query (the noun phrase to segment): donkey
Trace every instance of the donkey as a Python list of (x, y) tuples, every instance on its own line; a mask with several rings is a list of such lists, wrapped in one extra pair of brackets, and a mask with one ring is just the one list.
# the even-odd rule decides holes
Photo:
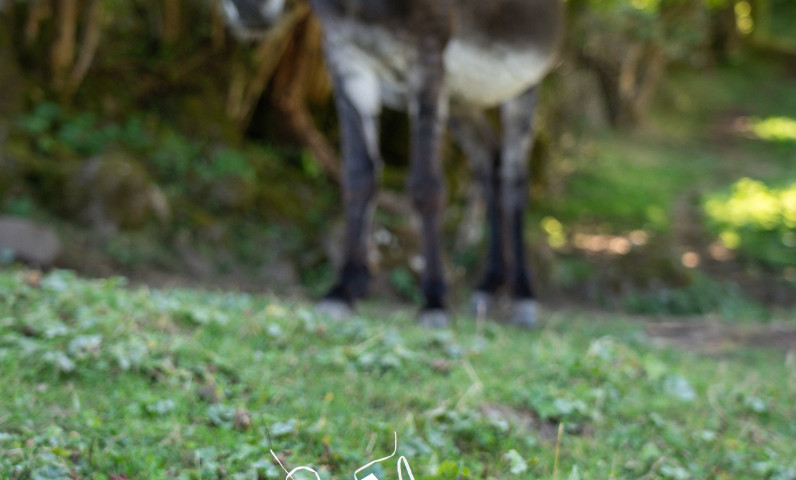
[[(488, 255), (485, 272), (473, 295), (473, 308), (486, 309), (501, 288), (507, 288), (512, 298), (511, 322), (529, 328), (536, 322), (536, 304), (524, 251), (523, 220), (528, 194), (528, 158), (532, 143), (532, 124), (536, 87), (553, 63), (560, 37), (563, 14), (561, 0), (310, 0), (312, 9), (323, 25), (325, 54), (332, 79), (341, 129), (343, 168), (343, 195), (346, 217), (344, 261), (337, 281), (317, 308), (337, 317), (349, 314), (356, 300), (366, 295), (370, 276), (367, 259), (367, 242), (380, 169), (379, 116), (382, 105), (408, 110), (411, 135), (410, 172), (406, 187), (421, 218), (425, 267), (420, 281), (425, 303), (417, 320), (426, 327), (443, 327), (448, 324), (441, 247), (441, 219), (445, 195), (441, 153), (446, 125), (470, 161), (486, 198), (488, 222)], [(273, 24), (285, 7), (284, 0), (222, 0), (232, 28), (246, 37)], [(498, 106), (502, 131), (495, 131), (484, 110)]]

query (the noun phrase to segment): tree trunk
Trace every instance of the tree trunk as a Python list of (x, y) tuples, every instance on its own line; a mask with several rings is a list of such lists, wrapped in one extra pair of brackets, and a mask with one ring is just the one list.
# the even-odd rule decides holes
[(6, 119), (11, 119), (22, 110), (23, 105), (24, 79), (15, 61), (11, 61), (15, 56), (12, 47), (12, 42), (10, 36), (6, 31), (0, 30), (0, 58), (10, 60), (0, 62), (0, 84), (2, 87), (0, 90), (0, 156), (2, 156), (2, 144), (6, 131), (3, 122)]
[(78, 56), (69, 78), (65, 94), (71, 96), (78, 89), (93, 62), (100, 43), (104, 11), (103, 4), (103, 0), (93, 0), (87, 13), (86, 23), (84, 27), (84, 34)]
[(24, 45), (27, 49), (32, 46), (38, 37), (43, 23), (45, 19), (52, 15), (52, 11), (48, 2), (39, 1), (37, 2), (33, 2), (29, 7), (24, 29)]
[(53, 86), (56, 91), (62, 91), (67, 85), (68, 77), (74, 62), (76, 46), (76, 38), (78, 14), (78, 0), (59, 0), (56, 17), (57, 23), (57, 38), (54, 43), (51, 54), (51, 70)]
[(163, 11), (163, 30), (162, 35), (163, 41), (166, 46), (170, 46), (176, 43), (180, 35), (181, 20), (180, 9), (180, 0), (164, 0)]
[(309, 16), (296, 27), (292, 40), (274, 77), (271, 101), (284, 120), (286, 128), (290, 136), (310, 150), (324, 173), (336, 182), (340, 182), (340, 166), (337, 156), (325, 137), (317, 128), (307, 106), (308, 98), (313, 97), (317, 99), (328, 98), (330, 89), (321, 58), (321, 27), (313, 17)]
[(720, 64), (726, 63), (729, 59), (731, 52), (738, 46), (739, 36), (733, 4), (710, 11), (710, 24), (711, 28), (710, 39), (711, 57), (714, 62)]
[(214, 52), (220, 52), (224, 47), (226, 43), (226, 25), (223, 11), (219, 3), (211, 10), (211, 41)]
[(599, 80), (601, 92), (605, 102), (609, 121), (613, 127), (631, 127), (640, 122), (665, 71), (666, 61), (664, 54), (660, 49), (652, 45), (634, 45), (629, 47), (624, 57), (618, 62), (597, 58), (583, 52), (579, 53), (578, 58), (579, 63), (596, 72)]

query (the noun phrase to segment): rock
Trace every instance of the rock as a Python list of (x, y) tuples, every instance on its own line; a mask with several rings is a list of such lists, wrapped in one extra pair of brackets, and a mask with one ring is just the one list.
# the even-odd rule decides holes
[(115, 152), (89, 160), (68, 177), (64, 194), (69, 211), (80, 220), (90, 224), (99, 234), (110, 235), (120, 228), (138, 228), (153, 216), (164, 222), (171, 216), (167, 199), (160, 189), (152, 182), (143, 166), (125, 153)]
[(53, 265), (61, 250), (61, 243), (56, 233), (50, 228), (41, 224), (28, 219), (6, 216), (0, 216), (0, 250), (10, 252), (12, 259), (17, 260), (42, 268), (47, 268)]

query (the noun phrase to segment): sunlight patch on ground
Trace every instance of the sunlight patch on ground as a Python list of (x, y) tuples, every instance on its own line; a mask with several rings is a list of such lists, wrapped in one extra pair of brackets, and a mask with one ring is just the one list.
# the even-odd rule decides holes
[[(715, 229), (721, 244), (729, 250), (736, 250), (770, 265), (778, 265), (782, 267), (796, 267), (796, 257), (793, 252), (796, 245), (796, 182), (779, 188), (769, 186), (760, 181), (748, 178), (737, 181), (728, 191), (709, 195), (704, 203), (704, 211)], [(713, 258), (724, 256), (724, 252), (714, 247)]]
[(784, 189), (770, 188), (762, 182), (748, 178), (744, 178), (735, 183), (729, 197), (723, 196), (714, 196), (707, 201), (705, 205), (706, 212), (714, 220), (732, 227), (740, 227), (749, 226), (767, 230), (781, 228), (792, 229), (796, 228), (796, 183)]
[(733, 251), (721, 242), (714, 242), (708, 247), (708, 251), (710, 255), (714, 260), (722, 262), (730, 260), (734, 258)]
[(633, 243), (628, 238), (621, 236), (599, 235), (592, 235), (579, 233), (574, 236), (573, 242), (576, 248), (593, 253), (611, 253), (617, 255), (624, 255), (630, 252)]
[(613, 235), (576, 232), (569, 235), (563, 225), (553, 217), (547, 217), (541, 221), (541, 225), (547, 236), (548, 243), (551, 247), (559, 250), (570, 247), (590, 253), (606, 253), (614, 255), (627, 255), (633, 248), (645, 245), (649, 239), (649, 233), (642, 230), (635, 230), (625, 235)]
[(681, 258), (681, 263), (687, 268), (697, 268), (701, 262), (701, 258), (699, 254), (695, 252), (690, 251), (683, 254)]
[(791, 142), (796, 141), (796, 119), (785, 117), (771, 117), (764, 119), (751, 119), (751, 130), (756, 136), (764, 140), (784, 142)]
[(626, 235), (620, 236), (594, 234), (578, 233), (573, 236), (573, 245), (577, 248), (592, 253), (608, 253), (616, 255), (627, 255), (633, 248), (645, 245), (649, 239), (649, 234), (642, 230), (634, 230)]
[(764, 118), (760, 118), (744, 116), (738, 116), (733, 123), (733, 129), (735, 133), (749, 138), (762, 140), (766, 141), (787, 143), (792, 142), (796, 142), (796, 119), (782, 116), (777, 116)]

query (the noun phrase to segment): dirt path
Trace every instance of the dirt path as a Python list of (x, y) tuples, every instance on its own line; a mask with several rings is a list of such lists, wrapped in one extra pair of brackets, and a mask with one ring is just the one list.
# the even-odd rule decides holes
[(712, 322), (706, 322), (695, 319), (690, 321), (671, 321), (650, 323), (646, 325), (645, 330), (650, 337), (668, 344), (695, 351), (713, 354), (723, 353), (737, 347), (752, 347), (776, 349), (796, 352), (796, 325), (775, 324), (771, 325), (758, 324), (740, 325), (729, 325)]

